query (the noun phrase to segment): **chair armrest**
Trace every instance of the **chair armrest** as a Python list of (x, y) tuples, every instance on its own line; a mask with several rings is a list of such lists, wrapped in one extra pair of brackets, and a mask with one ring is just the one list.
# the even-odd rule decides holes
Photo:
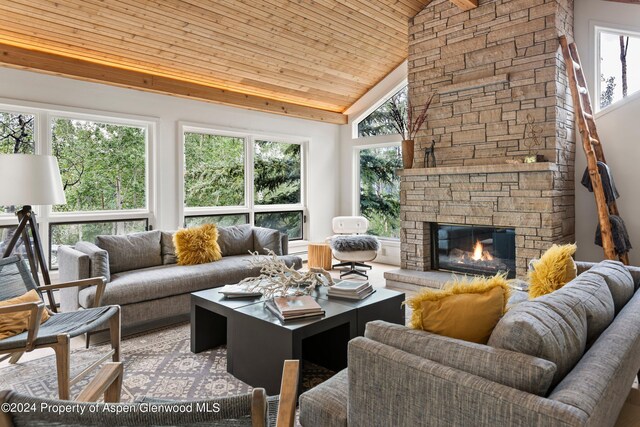
[(98, 307), (101, 305), (101, 301), (106, 285), (106, 278), (102, 277), (95, 277), (91, 278), (78, 280), (62, 283), (40, 286), (38, 290), (44, 291), (57, 289), (74, 288), (81, 288), (91, 286), (97, 286), (93, 307)]
[(280, 393), (280, 398), (277, 415), (276, 427), (293, 427), (294, 423), (297, 400), (297, 391), (299, 372), (299, 360), (285, 360), (283, 370)]
[(251, 403), (251, 415), (252, 427), (263, 427), (267, 426), (267, 405), (266, 392), (264, 388), (254, 388), (252, 392)]
[(45, 308), (45, 303), (41, 301), (39, 302), (31, 302), (11, 305), (0, 307), (0, 315), (3, 315), (20, 312), (29, 311), (30, 313), (27, 329), (26, 351), (31, 351), (34, 347), (35, 338), (37, 337), (38, 332), (41, 321), (43, 311)]
[(120, 401), (123, 372), (123, 366), (121, 362), (111, 362), (103, 365), (96, 375), (80, 393), (76, 400), (78, 402), (96, 402), (101, 395), (104, 395), (104, 401), (107, 403), (117, 403)]
[(415, 420), (420, 420), (420, 425), (442, 425), (445, 419), (449, 425), (533, 425), (558, 426), (587, 425), (589, 417), (584, 411), (564, 403), (521, 391), (429, 360), (363, 337), (357, 337), (349, 342), (348, 357), (348, 420), (350, 425), (415, 425)]

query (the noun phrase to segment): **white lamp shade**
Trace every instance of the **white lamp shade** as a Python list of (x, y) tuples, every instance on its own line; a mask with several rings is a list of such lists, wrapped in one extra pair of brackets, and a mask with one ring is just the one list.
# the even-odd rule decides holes
[(44, 205), (65, 204), (66, 200), (56, 156), (21, 154), (0, 154), (0, 205), (14, 205), (18, 206), (29, 205)]

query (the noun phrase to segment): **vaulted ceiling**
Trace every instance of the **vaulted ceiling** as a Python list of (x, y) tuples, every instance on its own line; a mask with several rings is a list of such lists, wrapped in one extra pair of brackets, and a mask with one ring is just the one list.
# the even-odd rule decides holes
[(408, 20), (419, 12), (431, 0), (13, 0), (0, 2), (0, 64), (158, 92), (166, 93), (336, 123), (343, 123), (347, 120), (341, 113), (402, 62), (407, 56)]

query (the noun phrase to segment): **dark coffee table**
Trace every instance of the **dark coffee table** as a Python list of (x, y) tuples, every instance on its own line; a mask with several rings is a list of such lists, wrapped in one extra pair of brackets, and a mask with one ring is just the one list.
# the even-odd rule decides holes
[(366, 322), (373, 320), (385, 320), (393, 323), (404, 324), (404, 309), (401, 305), (405, 294), (387, 289), (377, 289), (374, 294), (361, 301), (352, 301), (330, 298), (326, 294), (327, 288), (322, 287), (312, 294), (325, 311), (325, 316), (289, 321), (283, 323), (265, 307), (264, 298), (227, 299), (215, 289), (191, 293), (191, 351), (196, 353), (227, 343), (227, 371), (239, 379), (255, 387), (264, 387), (269, 394), (277, 394), (279, 390), (284, 359), (303, 359), (335, 371), (341, 370), (347, 366), (347, 345), (349, 340), (359, 335), (363, 335)]

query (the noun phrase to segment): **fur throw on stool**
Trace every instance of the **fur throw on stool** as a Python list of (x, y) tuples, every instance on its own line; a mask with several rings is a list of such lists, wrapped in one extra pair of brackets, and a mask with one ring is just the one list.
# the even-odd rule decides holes
[(376, 237), (367, 235), (352, 235), (348, 236), (336, 236), (330, 239), (330, 244), (331, 248), (340, 252), (347, 252), (366, 251), (371, 250), (378, 251), (380, 247), (380, 243)]

